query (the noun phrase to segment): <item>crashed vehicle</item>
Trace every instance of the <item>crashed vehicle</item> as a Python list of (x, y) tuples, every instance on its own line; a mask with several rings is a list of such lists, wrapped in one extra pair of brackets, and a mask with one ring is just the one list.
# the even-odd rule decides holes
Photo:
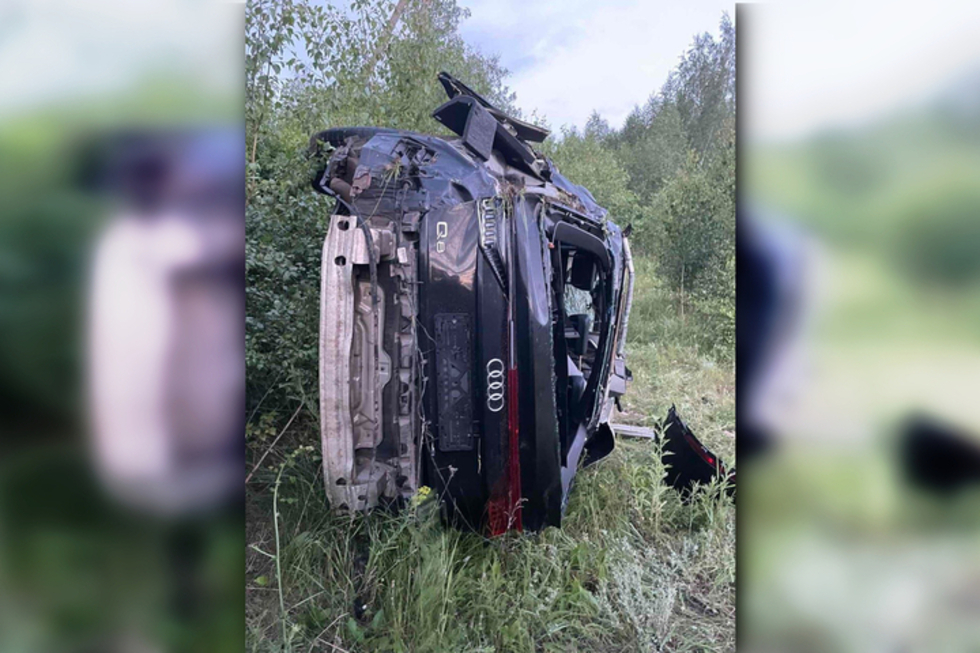
[(549, 131), (506, 115), (457, 79), (441, 72), (439, 78), (450, 98), (431, 115), (459, 137), (449, 138), (384, 128), (334, 128), (313, 135), (309, 151), (317, 163), (313, 187), (337, 200), (323, 249), (321, 286), (320, 401), (324, 477), (328, 497), (334, 507), (357, 511), (409, 499), (426, 485), (443, 501), (446, 519), (459, 526), (492, 534), (560, 525), (576, 470), (607, 455), (614, 447), (609, 415), (630, 378), (623, 351), (634, 283), (628, 237), (586, 189), (565, 179), (552, 162), (531, 147), (547, 138)]

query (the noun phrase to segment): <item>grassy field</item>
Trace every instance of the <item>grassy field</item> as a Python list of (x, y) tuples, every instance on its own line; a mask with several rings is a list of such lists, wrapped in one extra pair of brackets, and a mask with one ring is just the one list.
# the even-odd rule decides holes
[[(735, 510), (731, 501), (703, 491), (686, 505), (662, 481), (664, 471), (655, 442), (620, 439), (612, 456), (578, 475), (569, 503), (565, 527), (531, 535), (512, 534), (492, 540), (442, 527), (433, 500), (420, 502), (401, 514), (333, 515), (327, 508), (320, 478), (317, 427), (310, 418), (283, 438), (248, 485), (246, 625), (249, 651), (591, 651), (726, 651), (735, 649)], [(628, 363), (635, 376), (616, 421), (649, 425), (664, 417), (672, 402), (694, 431), (729, 464), (734, 464), (734, 365), (698, 353), (695, 320), (681, 321), (648, 262), (641, 259), (628, 343)]]

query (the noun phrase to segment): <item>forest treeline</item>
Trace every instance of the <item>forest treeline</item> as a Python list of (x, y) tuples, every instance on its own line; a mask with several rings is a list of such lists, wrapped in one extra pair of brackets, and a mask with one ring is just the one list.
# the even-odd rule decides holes
[[(300, 399), (315, 415), (320, 252), (332, 204), (309, 189), (310, 167), (305, 155), (310, 134), (331, 126), (374, 125), (448, 135), (429, 115), (446, 98), (436, 73), (449, 71), (510, 114), (547, 125), (546, 117), (528, 113), (507, 85), (507, 73), (496, 56), (478, 51), (461, 38), (459, 28), (468, 13), (453, 0), (430, 0), (420, 3), (389, 0), (357, 0), (345, 6), (318, 6), (307, 0), (249, 0), (246, 13), (247, 295), (246, 358), (250, 409), (265, 412)], [(734, 349), (735, 130), (735, 31), (729, 16), (721, 16), (718, 35), (698, 34), (660, 89), (651, 89), (648, 101), (634, 109), (621, 128), (614, 128), (595, 113), (582, 130), (561, 129), (541, 146), (569, 179), (588, 188), (621, 227), (632, 223), (634, 248), (642, 271), (657, 275), (670, 301), (663, 303), (697, 334), (696, 344), (729, 361)]]

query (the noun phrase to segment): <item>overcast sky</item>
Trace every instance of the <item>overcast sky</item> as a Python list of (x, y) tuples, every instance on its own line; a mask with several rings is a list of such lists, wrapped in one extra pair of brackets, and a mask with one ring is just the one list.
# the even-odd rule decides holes
[(717, 36), (722, 13), (727, 11), (734, 21), (734, 2), (729, 0), (646, 1), (640, 0), (569, 0), (544, 2), (536, 0), (458, 0), (473, 13), (461, 26), (463, 38), (486, 54), (499, 54), (503, 65), (512, 73), (506, 82), (517, 95), (517, 105), (526, 112), (539, 111), (555, 130), (563, 125), (582, 127), (594, 109), (614, 127), (619, 127), (633, 107), (642, 104), (657, 91), (697, 33), (709, 32)]
[[(971, 70), (980, 70), (980, 2), (946, 4), (916, 0), (881, 0), (856, 3), (849, 0), (773, 0), (752, 7), (758, 23), (739, 34), (747, 59), (740, 66), (740, 105), (747, 129), (739, 138), (783, 139), (799, 137), (828, 126), (854, 124), (931, 97)], [(473, 13), (460, 27), (466, 41), (487, 53), (499, 54), (521, 109), (545, 115), (553, 129), (565, 125), (583, 126), (593, 108), (617, 128), (633, 107), (644, 102), (659, 88), (697, 32), (717, 33), (723, 11), (734, 17), (734, 2), (718, 0), (458, 0)], [(119, 0), (90, 0), (83, 4), (62, 0), (0, 0), (0, 115), (47, 102), (121, 88), (151, 71), (206, 76), (209, 89), (219, 83), (238, 88), (240, 71), (241, 0), (190, 3), (167, 0), (138, 4)]]
[(934, 98), (980, 66), (980, 3), (897, 0), (859, 3), (848, 0), (833, 0), (797, 2), (785, 0), (750, 6), (748, 21), (740, 26), (743, 59), (739, 64), (739, 111), (743, 113), (745, 131), (738, 136), (771, 141), (797, 138), (830, 127), (855, 125)]

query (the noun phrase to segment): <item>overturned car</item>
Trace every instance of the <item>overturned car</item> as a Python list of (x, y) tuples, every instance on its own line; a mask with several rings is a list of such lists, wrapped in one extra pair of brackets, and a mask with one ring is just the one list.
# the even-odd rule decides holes
[(320, 359), (320, 402), (323, 463), (327, 495), (334, 506), (359, 511), (409, 498), (427, 485), (442, 499), (448, 519), (459, 526), (496, 534), (512, 529), (536, 530), (560, 524), (576, 469), (606, 456), (614, 446), (609, 417), (630, 376), (623, 356), (633, 284), (633, 271), (627, 237), (586, 189), (570, 182), (528, 144), (543, 142), (549, 131), (505, 115), (458, 80), (442, 72), (439, 77), (450, 98), (432, 116), (459, 137), (453, 139), (383, 128), (334, 128), (311, 137), (311, 152), (319, 163), (312, 186), (337, 200), (322, 253)]

